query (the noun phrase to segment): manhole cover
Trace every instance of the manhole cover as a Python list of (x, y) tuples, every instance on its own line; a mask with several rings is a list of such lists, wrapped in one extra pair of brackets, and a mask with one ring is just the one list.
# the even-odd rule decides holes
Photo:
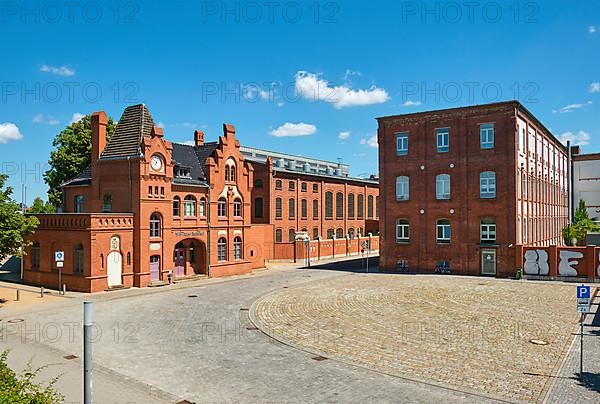
[(24, 322), (24, 319), (11, 319), (13, 320), (8, 320), (8, 323), (17, 323)]
[(548, 345), (549, 343), (547, 341), (539, 339), (531, 339), (529, 342), (536, 345)]
[(71, 355), (68, 355), (64, 356), (64, 359), (70, 360), (77, 359), (78, 357), (78, 356), (70, 354)]

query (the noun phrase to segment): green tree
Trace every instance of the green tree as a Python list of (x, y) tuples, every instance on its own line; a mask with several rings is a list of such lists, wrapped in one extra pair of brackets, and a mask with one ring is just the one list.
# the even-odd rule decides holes
[(19, 375), (7, 366), (8, 351), (4, 351), (0, 356), (0, 403), (23, 404), (55, 404), (63, 402), (64, 397), (55, 390), (54, 387), (59, 378), (53, 378), (44, 388), (33, 381), (45, 367), (33, 369), (30, 361), (27, 365), (26, 369)]
[[(53, 141), (54, 150), (51, 153), (49, 161), (50, 168), (45, 172), (44, 177), (45, 181), (49, 188), (48, 195), (49, 202), (56, 208), (62, 206), (62, 192), (59, 186), (66, 181), (74, 177), (80, 173), (91, 164), (92, 132), (90, 115), (86, 115), (80, 121), (72, 123), (59, 133)], [(116, 125), (113, 119), (109, 117), (107, 121), (107, 142), (114, 132)]]
[(13, 255), (21, 256), (21, 247), (27, 246), (26, 238), (33, 233), (39, 222), (36, 217), (28, 217), (22, 214), (20, 204), (16, 203), (11, 197), (13, 191), (11, 187), (5, 187), (6, 180), (8, 179), (8, 175), (0, 175), (0, 261), (8, 256)]
[(588, 232), (595, 232), (600, 231), (600, 226), (595, 223), (589, 216), (584, 201), (580, 200), (577, 208), (574, 214), (573, 224), (565, 226), (562, 231), (564, 241), (567, 245), (571, 245), (574, 238), (580, 244), (584, 242)]
[(28, 211), (28, 213), (38, 214), (49, 213), (54, 213), (55, 209), (53, 205), (48, 201), (49, 202), (44, 202), (41, 197), (36, 197)]

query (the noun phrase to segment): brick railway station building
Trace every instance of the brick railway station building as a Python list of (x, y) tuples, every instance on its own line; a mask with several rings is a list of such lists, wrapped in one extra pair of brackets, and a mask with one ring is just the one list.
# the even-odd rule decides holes
[(561, 232), (568, 219), (567, 150), (536, 117), (517, 101), (378, 118), (379, 159), (381, 192), (380, 264), (383, 269), (431, 272), (439, 265), (449, 265), (452, 272), (457, 274), (511, 276), (515, 274), (519, 246), (525, 245), (542, 247), (563, 244)]
[(24, 283), (59, 288), (59, 272), (54, 259), (54, 251), (65, 251), (64, 266), (60, 271), (62, 282), (71, 291), (96, 292), (115, 287), (143, 287), (167, 282), (170, 273), (175, 279), (198, 276), (217, 277), (244, 273), (264, 267), (265, 261), (273, 259), (276, 242), (290, 239), (296, 232), (305, 231), (313, 237), (337, 236), (348, 240), (362, 232), (377, 232), (378, 181), (349, 178), (347, 166), (241, 147), (233, 126), (223, 124), (223, 134), (216, 142), (205, 142), (203, 132), (195, 131), (193, 146), (167, 141), (144, 104), (126, 108), (110, 141), (106, 141), (106, 114), (100, 111), (92, 115), (92, 157), (90, 167), (63, 185), (63, 208), (61, 213), (37, 215), (40, 225), (30, 240), (31, 244), (24, 259)]

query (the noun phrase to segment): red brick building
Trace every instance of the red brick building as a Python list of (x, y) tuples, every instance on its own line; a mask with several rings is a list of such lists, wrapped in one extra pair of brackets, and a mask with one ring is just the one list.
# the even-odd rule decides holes
[(561, 229), (568, 221), (567, 150), (521, 103), (513, 101), (493, 104), (384, 117), (378, 119), (379, 159), (381, 192), (381, 265), (383, 269), (433, 272), (437, 265), (448, 264), (453, 273), (509, 276), (515, 273), (515, 245), (549, 246), (562, 244)]

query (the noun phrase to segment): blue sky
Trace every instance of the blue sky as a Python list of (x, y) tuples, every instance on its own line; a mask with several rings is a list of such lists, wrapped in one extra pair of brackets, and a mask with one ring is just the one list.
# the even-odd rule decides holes
[(194, 129), (204, 129), (208, 140), (218, 137), (223, 122), (235, 124), (241, 144), (336, 161), (339, 157), (351, 165), (352, 176), (377, 173), (376, 117), (517, 98), (558, 136), (570, 137), (587, 152), (600, 152), (600, 1), (478, 2), (477, 7), (468, 2), (329, 1), (227, 2), (143, 1), (80, 1), (74, 6), (59, 2), (3, 2), (0, 6), (0, 38), (5, 57), (0, 65), (0, 170), (9, 176), (19, 200), (21, 184), (27, 184), (29, 203), (34, 196), (45, 196), (46, 188), (42, 178), (55, 134), (80, 115), (103, 109), (117, 120), (125, 106), (144, 101), (171, 141), (191, 141)]

